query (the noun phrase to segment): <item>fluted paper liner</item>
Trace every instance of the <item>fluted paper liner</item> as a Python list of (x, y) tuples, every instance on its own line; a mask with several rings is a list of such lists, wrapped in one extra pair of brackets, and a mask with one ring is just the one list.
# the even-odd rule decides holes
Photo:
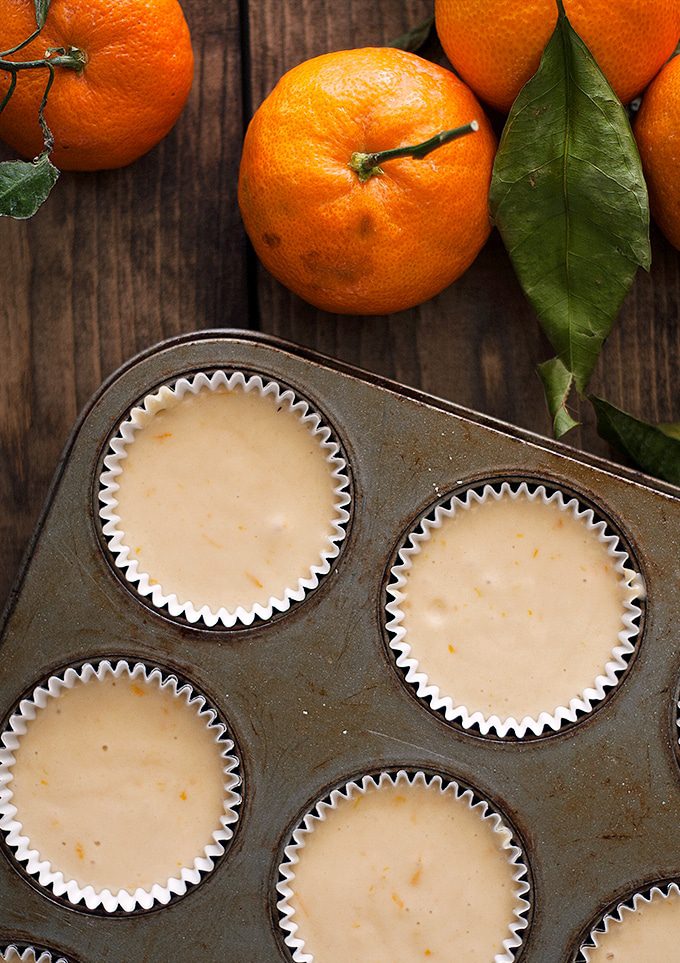
[(482, 503), (489, 498), (497, 499), (525, 497), (531, 501), (539, 500), (547, 504), (554, 503), (580, 521), (606, 548), (614, 570), (620, 574), (621, 583), (628, 587), (637, 599), (645, 597), (641, 575), (633, 570), (631, 561), (617, 536), (606, 532), (606, 522), (597, 518), (592, 509), (582, 506), (575, 497), (565, 497), (559, 490), (548, 494), (544, 485), (530, 486), (525, 483), (514, 485), (504, 482), (497, 486), (485, 484), (480, 492), (471, 488), (462, 494), (451, 497), (427, 512), (407, 538), (399, 551), (397, 561), (391, 570), (386, 592), (391, 599), (386, 606), (388, 617), (386, 627), (390, 636), (390, 647), (396, 654), (396, 663), (405, 673), (405, 681), (415, 687), (417, 695), (430, 703), (432, 709), (441, 710), (447, 720), (457, 722), (466, 729), (477, 726), (483, 735), (493, 733), (501, 737), (512, 734), (522, 739), (529, 732), (539, 736), (547, 730), (556, 731), (565, 724), (575, 722), (580, 714), (590, 712), (618, 682), (627, 665), (626, 659), (634, 650), (634, 640), (639, 630), (635, 620), (641, 615), (641, 610), (630, 598), (622, 604), (621, 628), (603, 672), (566, 705), (548, 707), (535, 717), (526, 716), (519, 720), (512, 717), (486, 716), (474, 707), (458, 704), (453, 695), (441, 691), (435, 680), (431, 680), (411, 655), (401, 604), (406, 597), (407, 573), (412, 566), (412, 558), (420, 552), (422, 544), (430, 538), (432, 531), (441, 527), (443, 520), (469, 508), (474, 503)]
[(0, 961), (8, 961), (8, 963), (45, 963), (69, 963), (62, 954), (55, 955), (49, 951), (37, 949), (32, 946), (26, 946), (22, 951), (14, 942), (4, 946), (0, 946)]
[(680, 896), (680, 887), (677, 883), (673, 882), (653, 886), (647, 889), (636, 893), (632, 896), (622, 901), (610, 912), (605, 915), (591, 931), (588, 938), (582, 945), (580, 949), (580, 958), (586, 963), (590, 963), (590, 953), (599, 946), (599, 938), (608, 932), (611, 926), (625, 923), (626, 916), (634, 913), (642, 905), (651, 903), (653, 899), (667, 899), (671, 894)]
[(370, 775), (349, 782), (339, 789), (333, 790), (327, 798), (320, 801), (308, 812), (293, 833), (291, 841), (284, 849), (285, 859), (279, 867), (280, 880), (276, 888), (281, 897), (277, 904), (280, 915), (280, 925), (285, 934), (285, 943), (291, 949), (294, 963), (314, 963), (314, 956), (305, 950), (305, 943), (297, 934), (299, 928), (295, 918), (295, 911), (290, 901), (294, 896), (295, 867), (299, 861), (299, 852), (305, 845), (306, 838), (312, 833), (318, 823), (324, 821), (339, 804), (366, 793), (370, 787), (378, 789), (386, 785), (436, 785), (442, 794), (450, 794), (454, 801), (461, 802), (477, 813), (490, 830), (503, 836), (502, 847), (513, 870), (513, 878), (517, 885), (515, 895), (517, 903), (514, 913), (514, 920), (508, 921), (508, 935), (502, 944), (503, 951), (494, 957), (493, 963), (512, 963), (523, 940), (523, 932), (528, 925), (527, 916), (530, 906), (527, 896), (529, 892), (528, 873), (521, 850), (512, 840), (512, 832), (503, 822), (502, 818), (487, 802), (476, 797), (471, 789), (465, 789), (448, 777), (426, 775), (423, 771), (400, 770), (395, 773), (385, 771), (376, 776)]
[[(239, 760), (231, 753), (234, 747), (215, 711), (207, 706), (205, 698), (195, 692), (188, 683), (180, 683), (176, 677), (138, 662), (131, 667), (124, 659), (113, 663), (106, 660), (96, 666), (88, 662), (78, 669), (70, 667), (60, 675), (53, 675), (43, 684), (35, 688), (30, 698), (23, 699), (0, 738), (0, 827), (15, 858), (39, 884), (75, 905), (82, 904), (91, 910), (101, 907), (108, 912), (148, 909), (157, 904), (167, 904), (172, 897), (182, 895), (214, 868), (216, 858), (224, 854), (226, 844), (233, 835), (232, 825), (237, 821), (241, 798), (235, 790), (240, 783), (238, 772)], [(63, 691), (96, 678), (102, 680), (109, 675), (116, 679), (122, 676), (156, 684), (184, 702), (203, 720), (222, 750), (224, 781), (224, 812), (219, 821), (221, 826), (212, 833), (212, 840), (194, 860), (193, 865), (182, 868), (179, 875), (156, 883), (150, 889), (120, 890), (114, 893), (107, 889), (97, 891), (90, 884), (82, 889), (74, 879), (67, 879), (34, 849), (29, 838), (22, 834), (20, 815), (12, 802), (12, 768), (16, 760), (14, 753), (18, 750), (31, 722), (52, 698), (58, 698)]]
[[(105, 470), (101, 473), (99, 499), (102, 504), (99, 514), (103, 522), (103, 531), (116, 565), (139, 594), (148, 598), (158, 609), (166, 609), (171, 616), (184, 618), (191, 623), (201, 622), (211, 627), (220, 623), (228, 628), (238, 624), (251, 625), (256, 618), (267, 620), (276, 612), (284, 612), (318, 586), (320, 578), (330, 571), (332, 561), (339, 553), (349, 519), (350, 494), (347, 467), (338, 443), (332, 438), (330, 430), (306, 400), (299, 397), (295, 392), (259, 375), (248, 376), (240, 371), (217, 370), (211, 374), (201, 372), (178, 380), (145, 397), (141, 405), (133, 408), (110, 443), (110, 452), (104, 459)], [(176, 594), (164, 590), (151, 573), (141, 570), (125, 538), (117, 511), (118, 478), (123, 471), (128, 446), (134, 442), (135, 433), (144, 426), (149, 416), (178, 401), (188, 393), (198, 394), (202, 390), (215, 390), (219, 388), (233, 389), (238, 388), (265, 396), (272, 396), (277, 403), (296, 415), (317, 440), (326, 457), (335, 486), (335, 516), (331, 518), (332, 532), (318, 560), (278, 597), (270, 597), (266, 606), (256, 602), (250, 609), (239, 605), (233, 612), (222, 607), (215, 611), (207, 605), (194, 605), (192, 601), (180, 602)]]

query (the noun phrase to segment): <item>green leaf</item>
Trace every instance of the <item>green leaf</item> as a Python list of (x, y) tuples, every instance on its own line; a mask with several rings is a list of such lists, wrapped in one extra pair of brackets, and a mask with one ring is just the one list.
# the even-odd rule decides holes
[[(680, 426), (676, 425), (658, 427), (636, 419), (600, 398), (591, 395), (591, 400), (596, 411), (598, 432), (605, 439), (629, 456), (643, 471), (680, 486)], [(668, 426), (669, 427), (678, 434), (668, 434)]]
[(35, 4), (36, 22), (38, 27), (42, 28), (45, 24), (51, 0), (35, 0)]
[(680, 440), (680, 422), (676, 422), (674, 423), (661, 423), (657, 425), (658, 429), (669, 437)]
[(538, 71), (517, 96), (504, 130), (494, 166), (490, 197), (491, 212), (507, 248), (520, 281), (563, 365), (573, 374), (577, 390), (584, 391), (601, 348), (639, 265), (647, 269), (651, 264), (648, 197), (638, 151), (623, 108), (586, 47), (561, 11), (553, 34), (545, 50)]
[(387, 46), (396, 48), (412, 52), (416, 52), (422, 47), (429, 37), (434, 24), (434, 16), (430, 16), (414, 27), (409, 31), (390, 41)]
[(46, 154), (42, 154), (34, 161), (7, 161), (0, 163), (0, 216), (5, 215), (20, 219), (29, 218), (34, 214), (46, 199), (59, 176), (59, 171), (51, 162)]
[(569, 372), (558, 358), (553, 358), (537, 366), (543, 385), (548, 406), (553, 422), (553, 431), (556, 438), (561, 437), (579, 424), (571, 415), (567, 408), (567, 401), (574, 383), (574, 375)]

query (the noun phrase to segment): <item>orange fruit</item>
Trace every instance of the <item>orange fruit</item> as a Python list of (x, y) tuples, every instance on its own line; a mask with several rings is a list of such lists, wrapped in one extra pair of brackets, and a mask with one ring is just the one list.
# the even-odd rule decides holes
[[(502, 111), (508, 111), (521, 88), (536, 71), (543, 51), (556, 24), (557, 6), (555, 0), (435, 0), (436, 27), (445, 52), (456, 70), (481, 98)], [(626, 104), (646, 86), (672, 54), (680, 34), (680, 5), (677, 0), (564, 0), (565, 11), (573, 27), (586, 44), (621, 101)]]
[[(45, 25), (38, 38), (22, 50), (6, 59), (26, 61), (44, 58), (47, 48), (76, 47), (83, 51), (88, 61), (81, 72), (58, 66), (44, 116), (56, 139), (52, 159), (62, 169), (93, 170), (124, 166), (144, 154), (169, 132), (183, 108), (192, 84), (193, 56), (188, 27), (178, 0), (52, 0)], [(38, 121), (38, 110), (48, 77), (47, 69), (19, 71), (16, 90), (0, 118), (0, 138), (25, 157), (34, 157), (43, 150), (43, 140)], [(3, 50), (22, 42), (35, 30), (35, 6), (33, 0), (0, 0), (0, 31)], [(9, 86), (9, 74), (0, 71), (0, 100)]]
[(666, 236), (675, 247), (680, 249), (680, 57), (676, 57), (663, 69), (647, 90), (634, 125), (634, 131), (640, 152), (650, 196), (650, 204), (653, 215)]
[[(322, 309), (338, 313), (375, 314), (394, 312), (430, 299), (456, 279), (473, 261), (490, 232), (487, 201), (496, 138), (472, 92), (449, 71), (409, 53), (390, 48), (367, 48), (330, 53), (305, 62), (286, 73), (252, 118), (245, 140), (239, 176), (239, 201), (245, 226), (259, 258), (274, 276), (301, 297)], [(349, 165), (354, 152), (369, 153), (421, 143), (440, 131), (463, 125), (476, 118), (480, 130), (440, 147), (421, 159), (407, 157), (385, 161), (381, 172), (363, 181)]]

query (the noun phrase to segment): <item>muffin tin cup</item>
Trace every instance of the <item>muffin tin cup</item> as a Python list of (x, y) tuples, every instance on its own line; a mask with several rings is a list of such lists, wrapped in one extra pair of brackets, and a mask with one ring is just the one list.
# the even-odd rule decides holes
[(611, 927), (625, 923), (626, 917), (638, 910), (641, 906), (650, 904), (652, 900), (665, 899), (672, 895), (680, 896), (680, 886), (674, 882), (652, 886), (646, 890), (641, 891), (622, 901), (612, 910), (603, 917), (591, 931), (588, 938), (581, 947), (578, 959), (586, 963), (590, 963), (593, 950), (599, 947), (601, 937), (608, 933)]
[(493, 810), (489, 803), (476, 797), (471, 789), (463, 789), (455, 780), (438, 775), (428, 776), (422, 771), (411, 772), (401, 769), (395, 773), (383, 772), (378, 775), (366, 775), (332, 791), (327, 798), (320, 801), (309, 811), (292, 834), (292, 841), (284, 849), (285, 860), (279, 866), (279, 881), (276, 888), (281, 898), (277, 904), (285, 943), (291, 951), (294, 963), (313, 963), (315, 957), (305, 949), (305, 943), (297, 934), (299, 927), (294, 917), (295, 911), (290, 901), (294, 897), (295, 869), (306, 840), (320, 822), (325, 821), (338, 805), (365, 794), (371, 788), (379, 789), (388, 784), (396, 786), (436, 785), (442, 794), (450, 794), (455, 801), (463, 802), (494, 832), (502, 837), (502, 847), (513, 870), (513, 878), (517, 885), (515, 892), (516, 902), (513, 921), (508, 924), (509, 934), (502, 944), (503, 952), (495, 955), (493, 963), (513, 963), (523, 942), (523, 932), (528, 924), (527, 917), (530, 907), (527, 895), (531, 889), (527, 880), (528, 870), (522, 859), (522, 850), (512, 842), (512, 831), (505, 825), (500, 814)]
[[(116, 566), (139, 595), (147, 598), (156, 608), (167, 611), (171, 616), (210, 627), (218, 626), (233, 627), (239, 625), (250, 626), (256, 619), (269, 620), (275, 612), (284, 613), (295, 602), (300, 602), (318, 586), (320, 579), (328, 573), (346, 535), (351, 498), (347, 466), (338, 444), (318, 413), (291, 389), (260, 375), (248, 375), (240, 371), (217, 370), (211, 373), (201, 372), (177, 380), (146, 396), (140, 405), (133, 408), (110, 443), (110, 452), (104, 459), (104, 470), (100, 477), (99, 501), (103, 504), (99, 512), (108, 546)], [(266, 605), (256, 603), (249, 608), (239, 606), (232, 611), (222, 607), (215, 611), (209, 606), (180, 601), (176, 594), (165, 590), (148, 572), (143, 571), (126, 543), (117, 509), (118, 478), (123, 472), (129, 446), (134, 443), (135, 435), (156, 412), (180, 400), (188, 393), (196, 394), (204, 390), (214, 391), (220, 388), (231, 390), (237, 388), (269, 397), (295, 415), (317, 440), (326, 457), (331, 475), (335, 483), (335, 516), (331, 519), (332, 533), (317, 562), (291, 586), (287, 587), (279, 597), (270, 597)]]
[[(216, 859), (224, 854), (226, 845), (233, 835), (232, 825), (237, 821), (241, 796), (234, 790), (241, 784), (238, 772), (239, 760), (232, 752), (234, 744), (225, 734), (225, 726), (217, 720), (216, 712), (207, 706), (205, 698), (195, 692), (188, 683), (180, 683), (176, 677), (139, 662), (131, 666), (124, 659), (114, 662), (104, 660), (95, 665), (88, 662), (78, 668), (69, 667), (61, 674), (52, 676), (43, 684), (36, 687), (30, 697), (23, 699), (0, 737), (0, 828), (14, 857), (41, 886), (52, 891), (55, 896), (64, 898), (71, 904), (93, 910), (100, 908), (109, 913), (123, 912), (128, 913), (168, 903), (172, 897), (184, 895), (189, 887), (196, 884), (214, 868)], [(224, 777), (224, 812), (220, 819), (220, 828), (213, 832), (212, 840), (194, 860), (193, 865), (184, 867), (179, 875), (155, 884), (149, 889), (139, 888), (131, 892), (123, 889), (115, 892), (105, 889), (98, 891), (91, 885), (81, 887), (74, 879), (68, 879), (36, 850), (27, 836), (23, 835), (20, 814), (13, 802), (11, 783), (15, 754), (31, 723), (53, 698), (58, 698), (64, 690), (97, 679), (101, 681), (108, 676), (118, 679), (124, 677), (158, 685), (194, 710), (220, 745)]]
[[(627, 659), (633, 652), (641, 610), (632, 600), (645, 597), (641, 575), (633, 570), (631, 560), (617, 536), (607, 533), (606, 522), (597, 518), (592, 509), (583, 507), (576, 498), (555, 490), (549, 493), (544, 485), (514, 484), (503, 482), (499, 484), (485, 484), (482, 489), (468, 488), (463, 494), (450, 497), (428, 512), (411, 532), (398, 552), (397, 560), (390, 570), (386, 592), (390, 599), (386, 605), (389, 644), (396, 656), (396, 664), (405, 674), (405, 681), (414, 687), (418, 697), (428, 702), (433, 710), (441, 711), (448, 721), (457, 723), (467, 730), (476, 728), (484, 735), (523, 738), (529, 734), (536, 736), (556, 731), (592, 710), (618, 682), (627, 665)], [(412, 560), (444, 521), (474, 504), (483, 504), (488, 499), (521, 498), (555, 505), (580, 521), (606, 549), (622, 585), (630, 590), (632, 597), (623, 603), (620, 630), (603, 672), (567, 704), (544, 710), (535, 716), (501, 718), (496, 714), (488, 716), (473, 707), (457, 703), (454, 697), (442, 692), (412, 656), (401, 606), (406, 597), (407, 574), (412, 567)]]
[(65, 957), (60, 954), (54, 954), (49, 951), (36, 948), (30, 945), (26, 946), (22, 949), (14, 943), (3, 946), (0, 946), (0, 960), (4, 963), (68, 963)]

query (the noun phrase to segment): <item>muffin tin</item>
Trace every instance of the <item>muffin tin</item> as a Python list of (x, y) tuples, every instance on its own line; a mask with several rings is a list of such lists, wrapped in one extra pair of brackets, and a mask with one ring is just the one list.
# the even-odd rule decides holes
[[(0, 645), (0, 718), (3, 731), (20, 700), (48, 676), (87, 661), (120, 658), (156, 665), (191, 683), (225, 719), (241, 763), (243, 804), (231, 843), (211, 874), (167, 905), (126, 916), (75, 907), (42, 889), (14, 860), (3, 839), (0, 860), (0, 944), (39, 945), (82, 963), (176, 961), (218, 963), (265, 963), (290, 960), (276, 908), (279, 871), (291, 833), (316, 802), (350, 780), (385, 770), (422, 770), (454, 779), (488, 801), (513, 831), (529, 869), (531, 907), (525, 941), (516, 958), (526, 963), (572, 963), (589, 931), (609, 909), (635, 891), (680, 877), (680, 777), (676, 705), (680, 680), (680, 506), (677, 490), (490, 419), (254, 332), (206, 331), (168, 341), (129, 362), (105, 384), (85, 410), (67, 446), (22, 572), (6, 610)], [(386, 581), (398, 547), (423, 512), (452, 493), (502, 480), (542, 482), (576, 496), (619, 534), (646, 586), (637, 645), (620, 683), (590, 713), (552, 734), (518, 740), (492, 738), (449, 722), (416, 697), (394, 660), (385, 628)], [(330, 426), (347, 459), (352, 491), (351, 516), (342, 549), (318, 587), (284, 613), (246, 627), (216, 628), (190, 624), (154, 608), (130, 589), (108, 553), (98, 514), (99, 477), (110, 439), (134, 403), (182, 374), (219, 368), (261, 374), (290, 387), (314, 406)]]

